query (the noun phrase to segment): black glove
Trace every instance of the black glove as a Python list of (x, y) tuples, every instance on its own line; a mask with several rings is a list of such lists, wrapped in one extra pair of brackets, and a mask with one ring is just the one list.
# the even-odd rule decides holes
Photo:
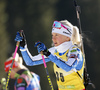
[(43, 53), (44, 55), (48, 57), (51, 53), (47, 50), (49, 49), (43, 51)]
[(22, 38), (22, 41), (20, 41), (20, 46), (23, 47), (27, 44), (26, 41), (25, 35), (23, 30), (21, 30), (20, 34)]

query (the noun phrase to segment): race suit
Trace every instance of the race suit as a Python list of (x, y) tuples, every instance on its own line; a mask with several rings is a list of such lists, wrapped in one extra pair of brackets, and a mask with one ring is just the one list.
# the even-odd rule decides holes
[[(14, 90), (41, 90), (40, 85), (40, 77), (36, 74), (32, 72), (30, 72), (27, 70), (22, 70), (18, 71), (18, 74), (16, 75), (16, 79), (17, 78), (15, 82)], [(20, 72), (20, 73), (19, 74), (19, 72)]]
[[(70, 45), (70, 46), (65, 52), (61, 53), (58, 52), (55, 48), (56, 47), (53, 47), (49, 49), (48, 50), (52, 53), (47, 57), (44, 56), (46, 62), (49, 62), (50, 61), (54, 63), (54, 71), (56, 75), (56, 78), (59, 90), (85, 90), (84, 84), (83, 81), (83, 77), (84, 65), (84, 61), (83, 56), (81, 51), (78, 47), (74, 45)], [(21, 52), (23, 57), (26, 64), (30, 66), (36, 65), (43, 64), (43, 60), (42, 59), (41, 54), (35, 55), (37, 56), (32, 56), (28, 50), (27, 46), (26, 44), (24, 48), (22, 47), (20, 47)]]

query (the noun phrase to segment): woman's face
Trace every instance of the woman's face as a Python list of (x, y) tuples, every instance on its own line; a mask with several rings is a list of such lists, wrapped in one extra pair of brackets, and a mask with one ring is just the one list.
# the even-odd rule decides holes
[(52, 33), (52, 40), (54, 44), (54, 46), (57, 46), (67, 41), (70, 41), (70, 38), (66, 36), (56, 33)]

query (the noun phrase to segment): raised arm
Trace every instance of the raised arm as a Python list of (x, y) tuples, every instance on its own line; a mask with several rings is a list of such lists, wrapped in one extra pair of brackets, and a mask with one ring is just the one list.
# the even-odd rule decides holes
[[(26, 44), (24, 48), (22, 47), (20, 47), (20, 50), (24, 60), (26, 64), (26, 65), (30, 66), (43, 64), (43, 60), (42, 59), (41, 54), (40, 54), (33, 56), (31, 55), (27, 47), (27, 46)], [(49, 62), (51, 60), (49, 58), (45, 57), (46, 62)]]
[(68, 59), (69, 60), (65, 61), (62, 59), (51, 53), (46, 47), (43, 43), (39, 42), (37, 42), (36, 46), (37, 44), (37, 49), (40, 54), (41, 50), (46, 57), (47, 57), (59, 67), (68, 72), (69, 71), (73, 69), (73, 70), (77, 70), (76, 71), (81, 69), (83, 64), (83, 57), (81, 52), (80, 49), (76, 48), (70, 50), (68, 55)]
[[(36, 65), (43, 64), (43, 61), (41, 55), (39, 54), (35, 56), (32, 56), (29, 51), (27, 47), (27, 44), (24, 32), (21, 33), (17, 32), (16, 36), (15, 41), (20, 41), (20, 50), (23, 58), (26, 64), (27, 65), (31, 66)], [(46, 62), (51, 61), (46, 57), (45, 56), (46, 60), (45, 58)]]

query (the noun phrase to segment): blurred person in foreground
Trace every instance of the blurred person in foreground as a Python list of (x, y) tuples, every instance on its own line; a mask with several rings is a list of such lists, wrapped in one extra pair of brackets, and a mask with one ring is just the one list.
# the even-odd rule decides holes
[(6, 78), (1, 78), (0, 83), (0, 90), (5, 90), (6, 86)]
[[(14, 90), (41, 90), (40, 87), (40, 77), (36, 74), (32, 72), (29, 71), (28, 68), (23, 65), (23, 63), (22, 56), (21, 58), (17, 52), (16, 55), (13, 65), (13, 66), (11, 70), (10, 79), (15, 79), (14, 86)], [(13, 54), (12, 57), (8, 58), (5, 63), (5, 72), (7, 72), (8, 74), (13, 58)]]
[(45, 56), (44, 57), (46, 62), (48, 62), (50, 61), (54, 63), (54, 71), (56, 75), (57, 84), (58, 86), (58, 90), (85, 90), (84, 83), (84, 77), (83, 79), (84, 71), (84, 61), (85, 63), (81, 49), (81, 37), (79, 33), (79, 28), (78, 30), (77, 26), (73, 26), (70, 22), (66, 20), (61, 20), (63, 21), (54, 21), (53, 25), (52, 26), (52, 39), (54, 46), (48, 49), (47, 48), (42, 42), (36, 42), (35, 44), (35, 48), (36, 46), (39, 54), (34, 56), (31, 55), (27, 47), (27, 45), (24, 33), (21, 36), (17, 31), (17, 34), (15, 40), (18, 41), (20, 40), (21, 41), (20, 46), (20, 50), (24, 59), (24, 60), (28, 66), (32, 66), (36, 65), (43, 64), (43, 61), (41, 55), (42, 52)]

